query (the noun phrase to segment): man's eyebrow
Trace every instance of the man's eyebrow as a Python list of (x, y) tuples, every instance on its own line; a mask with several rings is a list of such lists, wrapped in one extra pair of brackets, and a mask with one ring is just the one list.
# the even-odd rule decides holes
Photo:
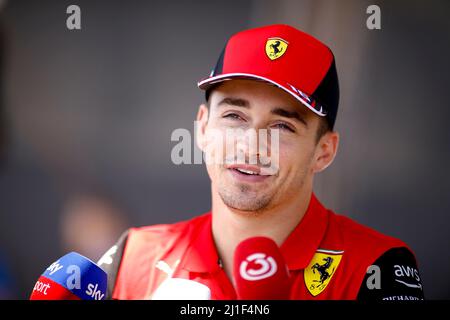
[(288, 118), (292, 118), (297, 120), (304, 124), (306, 127), (307, 125), (307, 123), (304, 116), (302, 115), (300, 115), (300, 113), (296, 111), (289, 111), (285, 109), (281, 108), (274, 108), (276, 109), (272, 109), (271, 112), (272, 114), (277, 115)]
[(250, 104), (247, 100), (240, 98), (227, 97), (223, 99), (216, 105), (220, 106), (225, 104), (235, 106), (247, 108), (250, 108)]

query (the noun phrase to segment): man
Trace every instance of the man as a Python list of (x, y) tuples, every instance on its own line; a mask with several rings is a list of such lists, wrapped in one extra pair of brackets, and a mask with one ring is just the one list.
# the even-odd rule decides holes
[[(191, 220), (169, 225), (161, 225), (129, 229), (98, 263), (109, 273), (110, 297), (114, 299), (151, 299), (160, 297), (161, 288), (169, 288), (170, 280), (180, 279), (201, 284), (210, 289), (210, 299), (236, 299), (235, 280), (233, 255), (238, 244), (245, 239), (262, 236), (272, 239), (278, 246), (288, 269), (290, 286), (288, 295), (290, 299), (347, 299), (400, 300), (423, 299), (422, 287), (414, 256), (406, 244), (397, 239), (386, 236), (327, 210), (315, 196), (312, 189), (315, 174), (322, 171), (332, 163), (338, 147), (339, 135), (333, 130), (338, 107), (339, 91), (334, 57), (330, 49), (314, 38), (287, 25), (273, 25), (240, 32), (229, 39), (210, 77), (198, 83), (206, 92), (206, 103), (199, 107), (197, 118), (197, 139), (199, 147), (212, 159), (224, 161), (209, 161), (206, 166), (211, 181), (212, 211)], [(250, 146), (249, 140), (237, 139), (225, 142), (225, 146), (232, 144), (247, 160), (241, 163), (227, 152), (222, 155), (227, 130), (239, 130), (246, 136), (247, 132), (264, 130), (277, 138), (269, 143), (260, 138), (258, 143), (265, 143), (269, 151), (265, 154)], [(195, 286), (191, 286), (191, 298), (195, 300)], [(277, 165), (268, 167), (267, 156)], [(172, 287), (173, 298), (180, 293)], [(223, 135), (210, 135), (214, 131)]]

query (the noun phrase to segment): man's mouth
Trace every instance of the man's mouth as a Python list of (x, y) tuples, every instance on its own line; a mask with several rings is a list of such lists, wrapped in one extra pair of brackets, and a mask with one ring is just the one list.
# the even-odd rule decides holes
[(240, 168), (236, 168), (233, 170), (235, 170), (241, 173), (248, 175), (259, 175), (259, 173), (254, 171), (242, 169)]
[(235, 170), (241, 173), (249, 175), (263, 175), (263, 173), (260, 167), (256, 165), (240, 164), (232, 164), (225, 167), (228, 169)]
[(258, 167), (260, 166), (246, 165), (239, 165), (236, 164), (228, 166), (226, 168), (232, 172), (234, 177), (240, 180), (247, 182), (257, 182), (262, 181), (270, 177), (272, 175), (265, 172), (263, 168)]

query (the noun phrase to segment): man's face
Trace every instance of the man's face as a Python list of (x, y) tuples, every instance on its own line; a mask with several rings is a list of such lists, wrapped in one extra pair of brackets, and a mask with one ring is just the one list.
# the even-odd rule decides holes
[[(204, 136), (209, 136), (208, 148), (203, 148), (207, 155), (213, 158), (219, 153), (223, 161), (216, 161), (207, 164), (207, 170), (212, 182), (213, 192), (217, 192), (221, 199), (228, 207), (244, 211), (261, 212), (293, 199), (298, 196), (304, 186), (311, 186), (315, 167), (318, 144), (316, 135), (319, 124), (319, 117), (304, 106), (290, 95), (280, 89), (265, 83), (251, 80), (232, 80), (225, 82), (213, 90), (210, 97), (209, 116), (204, 115), (208, 110), (203, 111), (203, 118), (207, 117), (204, 127)], [(272, 160), (277, 159), (276, 167), (271, 166), (273, 170), (267, 170), (267, 166), (262, 165), (258, 149), (252, 148), (249, 139), (236, 139), (225, 141), (218, 135), (208, 135), (213, 131), (222, 133), (223, 138), (230, 129), (235, 130), (239, 129), (243, 132), (266, 129), (268, 134), (267, 141), (258, 140), (258, 147), (264, 146), (268, 148), (267, 153)], [(229, 147), (230, 142), (234, 145), (236, 155), (240, 152), (245, 154), (246, 164), (238, 164), (230, 158)], [(274, 129), (278, 129), (278, 155), (273, 153), (277, 151), (271, 138), (271, 132), (275, 134)], [(248, 161), (251, 157), (258, 159), (257, 163), (248, 165)]]

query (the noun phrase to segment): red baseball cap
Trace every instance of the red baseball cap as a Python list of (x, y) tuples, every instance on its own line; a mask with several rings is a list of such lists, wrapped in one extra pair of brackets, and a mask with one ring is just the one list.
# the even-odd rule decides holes
[(219, 83), (228, 80), (240, 78), (258, 80), (272, 84), (289, 93), (317, 115), (326, 117), (331, 129), (334, 127), (339, 101), (339, 88), (334, 56), (331, 50), (320, 41), (309, 35), (288, 25), (271, 25), (242, 31), (233, 35), (227, 42), (216, 64), (209, 77), (198, 82), (198, 87), (206, 91), (207, 98), (210, 90)]

